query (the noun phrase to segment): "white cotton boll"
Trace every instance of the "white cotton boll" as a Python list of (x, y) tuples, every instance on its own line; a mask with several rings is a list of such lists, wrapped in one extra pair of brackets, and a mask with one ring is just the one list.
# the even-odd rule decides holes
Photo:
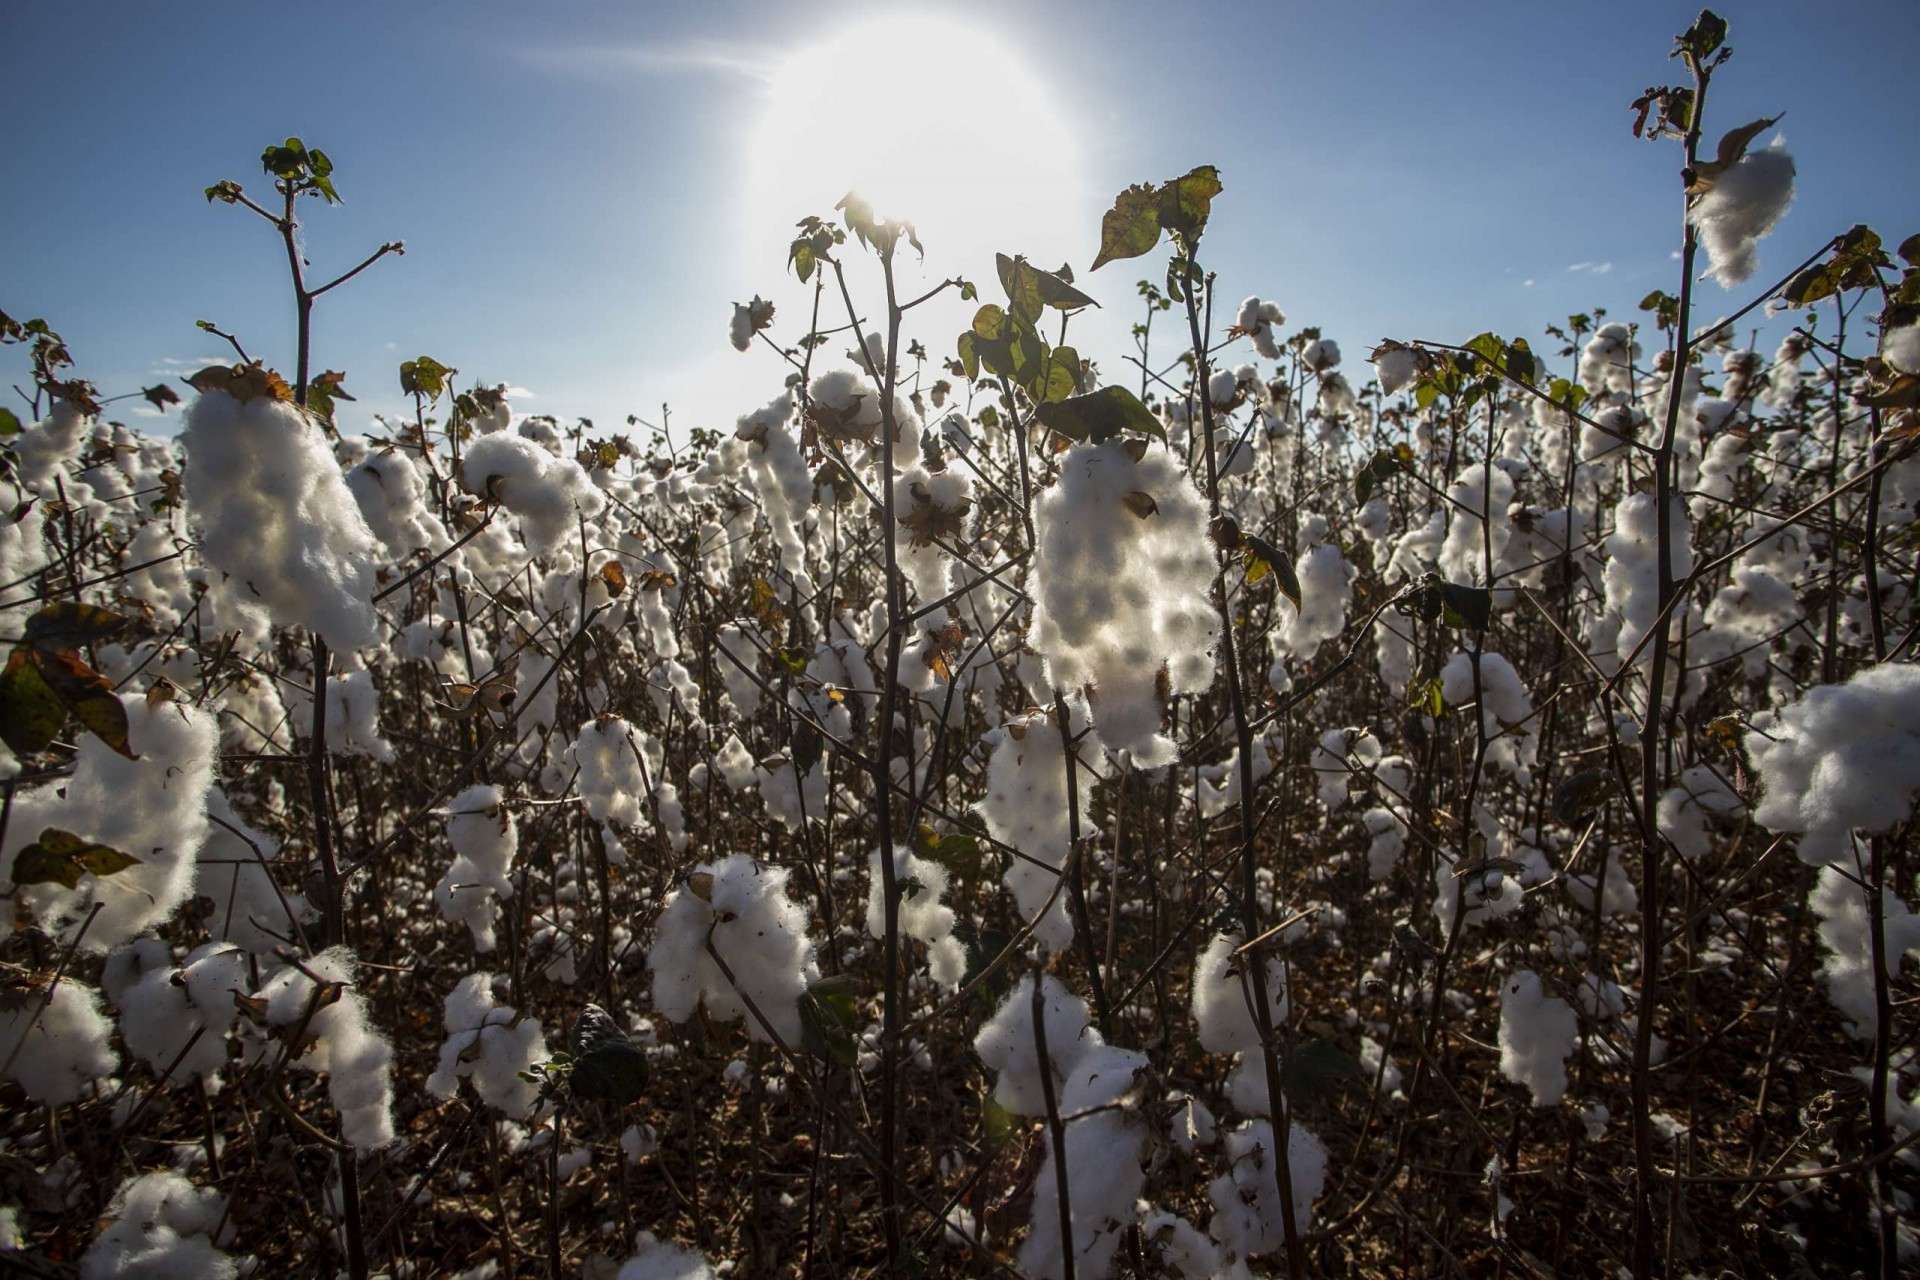
[(494, 1002), (491, 974), (479, 972), (465, 976), (445, 999), (443, 1024), (449, 1035), (441, 1050), (437, 1068), (425, 1083), (428, 1093), (443, 1100), (454, 1096), (461, 1077), (470, 1078), (480, 1099), (516, 1122), (530, 1120), (540, 1087), (519, 1076), (550, 1056), (539, 1020)]
[[(701, 866), (669, 895), (657, 922), (654, 945), (648, 956), (654, 1003), (660, 1013), (676, 1023), (688, 1020), (697, 1005), (704, 1005), (709, 1015), (724, 1022), (743, 1017), (750, 1037), (763, 1043), (773, 1042), (769, 1029), (790, 1047), (800, 1044), (799, 999), (818, 975), (805, 912), (786, 895), (789, 872), (781, 868), (759, 868), (748, 855), (736, 854)], [(707, 949), (708, 937), (734, 977), (731, 982)], [(748, 1011), (748, 998), (760, 1016)]]
[[(1828, 953), (1821, 970), (1832, 1003), (1845, 1016), (1850, 1032), (1860, 1040), (1872, 1039), (1877, 1022), (1868, 909), (1867, 890), (1849, 878), (1838, 863), (1822, 867), (1807, 904), (1820, 917), (1819, 934)], [(1920, 918), (1912, 914), (1904, 901), (1889, 888), (1882, 888), (1882, 910), (1885, 964), (1890, 974), (1898, 975), (1904, 955), (1920, 956)]]
[(1169, 1135), (1176, 1146), (1184, 1153), (1190, 1155), (1198, 1148), (1212, 1145), (1216, 1135), (1216, 1122), (1211, 1110), (1200, 1100), (1184, 1093), (1169, 1094), (1168, 1101), (1173, 1104), (1169, 1122)]
[[(1070, 806), (1067, 799), (1065, 750), (1055, 718), (1039, 712), (989, 733), (985, 739), (991, 743), (986, 794), (977, 805), (991, 837), (1024, 855), (1010, 858), (1002, 880), (1014, 896), (1022, 920), (1036, 923), (1033, 936), (1048, 950), (1063, 951), (1071, 941), (1073, 929), (1064, 892), (1055, 893), (1070, 845)], [(1090, 824), (1089, 787), (1078, 788), (1083, 831)]]
[(579, 521), (595, 519), (605, 507), (605, 498), (579, 463), (571, 458), (557, 458), (532, 441), (520, 436), (501, 434), (481, 437), (469, 444), (460, 466), (460, 487), (468, 493), (498, 500), (509, 512), (520, 519), (528, 551), (536, 555), (551, 552), (565, 539), (579, 536)]
[(113, 1003), (121, 1009), (120, 1029), (128, 1050), (159, 1074), (171, 1070), (167, 1080), (177, 1083), (200, 1077), (211, 1091), (219, 1086), (219, 1072), (227, 1063), (227, 1038), (239, 1013), (234, 996), (248, 994), (251, 984), (247, 952), (227, 944), (208, 943), (193, 951), (177, 969), (166, 944), (145, 938), (108, 957), (109, 974), (119, 969), (118, 982), (103, 982)]
[(1606, 390), (1628, 391), (1633, 383), (1633, 364), (1641, 356), (1641, 347), (1633, 339), (1633, 330), (1628, 326), (1617, 321), (1600, 326), (1582, 349), (1578, 369), (1579, 380), (1590, 393)]
[(1383, 395), (1391, 396), (1410, 385), (1418, 374), (1418, 358), (1414, 349), (1406, 346), (1397, 346), (1383, 349), (1372, 363)]
[(1371, 838), (1367, 854), (1370, 879), (1376, 882), (1387, 880), (1405, 851), (1409, 828), (1391, 808), (1375, 807), (1365, 811), (1360, 817)]
[(1658, 829), (1681, 855), (1690, 860), (1705, 856), (1712, 848), (1712, 826), (1742, 813), (1745, 804), (1715, 771), (1703, 764), (1684, 769), (1678, 784), (1662, 794), (1657, 807)]
[[(1148, 1137), (1145, 1129), (1126, 1111), (1110, 1110), (1081, 1116), (1066, 1127), (1064, 1145), (1069, 1191), (1075, 1276), (1091, 1280), (1105, 1280), (1112, 1272), (1115, 1253), (1134, 1216), (1133, 1207), (1146, 1183), (1140, 1159)], [(1057, 1156), (1050, 1132), (1044, 1138), (1046, 1153), (1034, 1182), (1029, 1235), (1019, 1250), (1016, 1261), (1022, 1274), (1040, 1280), (1053, 1280), (1064, 1275)]]
[(1322, 417), (1333, 419), (1342, 419), (1354, 416), (1359, 410), (1358, 396), (1345, 376), (1338, 372), (1326, 372), (1320, 378), (1316, 405)]
[(50, 883), (19, 886), (15, 900), (25, 902), (41, 925), (66, 943), (78, 938), (81, 950), (101, 954), (164, 922), (193, 891), (197, 857), (207, 832), (207, 793), (213, 777), (218, 735), (214, 718), (179, 701), (148, 703), (144, 696), (121, 695), (129, 726), (128, 743), (139, 759), (127, 760), (90, 732), (80, 738), (71, 777), (15, 796), (0, 849), (0, 882), (10, 882), (14, 858), (46, 830), (53, 827), (140, 859), (135, 865), (105, 876), (83, 875), (74, 890)]
[(753, 308), (749, 305), (735, 303), (729, 329), (729, 341), (735, 350), (744, 353), (750, 349), (755, 328), (753, 321)]
[(1331, 339), (1314, 338), (1308, 341), (1302, 349), (1301, 358), (1303, 364), (1309, 369), (1317, 373), (1322, 373), (1333, 368), (1339, 364), (1341, 357), (1340, 349), (1337, 342)]
[[(1607, 606), (1623, 619), (1615, 649), (1623, 662), (1652, 627), (1659, 613), (1658, 562), (1658, 505), (1654, 494), (1639, 493), (1630, 496), (1615, 509), (1616, 529), (1605, 541), (1609, 557), (1603, 575)], [(1677, 582), (1692, 572), (1691, 526), (1683, 501), (1677, 496), (1672, 499), (1668, 535), (1672, 579)], [(1641, 655), (1642, 662), (1651, 662), (1651, 645)]]
[(1194, 1227), (1185, 1219), (1164, 1210), (1150, 1210), (1143, 1201), (1138, 1208), (1142, 1245), (1150, 1260), (1157, 1262), (1162, 1269), (1158, 1274), (1172, 1274), (1183, 1280), (1213, 1280), (1222, 1273), (1219, 1248), (1207, 1235)]
[[(1250, 974), (1242, 977), (1247, 958), (1233, 955), (1244, 939), (1238, 931), (1217, 933), (1195, 963), (1191, 986), (1191, 1005), (1202, 1047), (1212, 1053), (1235, 1053), (1259, 1048), (1262, 1039), (1254, 1015), (1253, 987)], [(1283, 969), (1277, 958), (1269, 954), (1264, 963), (1270, 1025), (1282, 1026), (1288, 1015), (1288, 998)]]
[(1271, 641), (1276, 653), (1305, 659), (1312, 656), (1322, 643), (1339, 635), (1344, 628), (1354, 580), (1358, 573), (1337, 544), (1329, 540), (1329, 529), (1323, 516), (1303, 512), (1300, 535), (1301, 550), (1296, 556), (1296, 573), (1301, 587), (1301, 605), (1297, 611), (1288, 602), (1280, 606)]
[(477, 785), (463, 790), (449, 805), (447, 833), (456, 858), (434, 889), (434, 901), (442, 919), (466, 925), (472, 934), (476, 952), (491, 953), (496, 943), (494, 928), (500, 901), (511, 897), (515, 888), (509, 874), (517, 848), (517, 825), (504, 803), (504, 793), (497, 786)]
[(97, 992), (66, 977), (53, 987), (50, 1002), (44, 987), (29, 986), (16, 994), (24, 998), (0, 1008), (0, 1062), (11, 1061), (5, 1076), (17, 1083), (33, 1101), (56, 1106), (79, 1100), (87, 1083), (109, 1077), (119, 1065), (119, 1058), (109, 1043), (112, 1027), (102, 1014)]
[(379, 632), (373, 605), (375, 540), (318, 427), (308, 415), (289, 403), (262, 396), (241, 402), (221, 390), (200, 394), (187, 411), (182, 441), (188, 455), (183, 480), (190, 511), (201, 528), (203, 560), (235, 583), (237, 599), (266, 613), (276, 625), (305, 627), (316, 632), (336, 651), (347, 652), (377, 641)]
[(1703, 278), (1716, 279), (1724, 289), (1735, 287), (1751, 277), (1757, 264), (1756, 241), (1771, 232), (1793, 200), (1795, 164), (1778, 135), (1767, 149), (1749, 153), (1719, 176), (1712, 189), (1693, 203), (1688, 214), (1712, 263)]
[(1510, 1081), (1528, 1086), (1536, 1107), (1556, 1106), (1564, 1097), (1567, 1084), (1565, 1060), (1574, 1050), (1578, 1034), (1577, 1019), (1571, 1006), (1558, 997), (1547, 995), (1538, 974), (1523, 970), (1508, 977), (1503, 988), (1499, 1032), (1502, 1075)]
[(628, 1163), (638, 1165), (648, 1156), (655, 1153), (659, 1146), (658, 1132), (652, 1124), (634, 1124), (623, 1131), (618, 1142)]
[[(393, 1047), (369, 1021), (366, 1000), (353, 984), (357, 961), (346, 947), (336, 947), (304, 960), (304, 970), (288, 965), (273, 975), (258, 994), (268, 1002), (267, 1022), (274, 1027), (295, 1028), (303, 1022), (312, 1045), (290, 1065), (328, 1076), (329, 1095), (339, 1115), (343, 1139), (358, 1152), (372, 1151), (391, 1143), (395, 1136), (391, 1112)], [(309, 973), (330, 984), (340, 984), (339, 997), (326, 1004), (315, 1000), (321, 990)]]
[(1251, 338), (1259, 355), (1270, 360), (1279, 359), (1280, 353), (1277, 337), (1277, 329), (1285, 324), (1285, 315), (1275, 303), (1256, 297), (1248, 297), (1241, 305), (1236, 318), (1235, 326)]
[(583, 724), (569, 752), (579, 768), (577, 786), (587, 813), (597, 822), (610, 822), (627, 827), (638, 827), (643, 819), (642, 801), (654, 791), (649, 781), (657, 781), (661, 754), (653, 739), (617, 716), (607, 715)]
[(329, 678), (326, 685), (327, 701), (326, 737), (329, 750), (335, 754), (367, 757), (381, 763), (392, 763), (395, 758), (394, 750), (381, 734), (379, 724), (379, 691), (371, 671), (359, 670)]
[(213, 1188), (198, 1188), (178, 1174), (156, 1171), (127, 1180), (117, 1190), (102, 1229), (80, 1260), (79, 1280), (233, 1280), (239, 1273), (239, 1264), (218, 1247), (231, 1235), (231, 1224), (226, 1222), (226, 1197)]
[(425, 481), (410, 457), (399, 449), (388, 449), (351, 468), (344, 480), (372, 534), (396, 557), (402, 557), (446, 540), (445, 530), (424, 505)]
[(1488, 741), (1485, 765), (1505, 771), (1523, 786), (1528, 785), (1538, 746), (1531, 698), (1516, 668), (1501, 654), (1483, 651), (1478, 656), (1478, 680), (1476, 684), (1474, 657), (1466, 652), (1456, 652), (1441, 671), (1442, 697), (1450, 707), (1463, 707), (1478, 702), (1482, 728)]
[(1385, 1048), (1377, 1041), (1367, 1036), (1361, 1036), (1358, 1058), (1365, 1079), (1369, 1082), (1378, 1081), (1378, 1092), (1384, 1095), (1392, 1095), (1398, 1092), (1403, 1081), (1402, 1071), (1386, 1053)]
[(1854, 830), (1883, 831), (1912, 815), (1914, 793), (1920, 789), (1920, 665), (1889, 664), (1864, 669), (1844, 684), (1817, 686), (1776, 712), (1757, 714), (1744, 741), (1763, 793), (1753, 812), (1754, 820), (1771, 831), (1800, 834), (1799, 857), (1816, 866), (1851, 860)]
[[(1623, 860), (1623, 847), (1615, 847), (1606, 861), (1604, 881), (1598, 886), (1598, 901), (1603, 918), (1634, 915), (1639, 904), (1638, 892)], [(1595, 877), (1586, 875), (1567, 875), (1562, 882), (1568, 895), (1584, 914), (1595, 909), (1596, 893)]]
[[(981, 1061), (996, 1072), (994, 1100), (1017, 1115), (1038, 1116), (1046, 1115), (1044, 1088), (1039, 1067), (1033, 1012), (1033, 976), (1028, 976), (1016, 984), (973, 1041)], [(1049, 975), (1041, 975), (1042, 1014), (1056, 1099), (1077, 1062), (1091, 1048), (1103, 1045), (1098, 1032), (1090, 1026), (1086, 1003)]]
[[(953, 934), (955, 910), (943, 901), (948, 891), (950, 874), (946, 865), (920, 858), (901, 846), (894, 849), (896, 883), (905, 886), (896, 910), (899, 933), (927, 944), (936, 967), (935, 979), (948, 987), (956, 986), (958, 975), (952, 972), (953, 948), (940, 946)], [(877, 939), (885, 936), (884, 882), (881, 875), (880, 850), (869, 855), (869, 886), (865, 921), (870, 936)], [(961, 973), (964, 973), (964, 949), (959, 954)]]
[[(1285, 1243), (1284, 1221), (1273, 1163), (1278, 1149), (1273, 1125), (1267, 1119), (1250, 1120), (1225, 1136), (1228, 1172), (1209, 1183), (1209, 1198), (1215, 1211), (1209, 1230), (1231, 1260), (1280, 1249)], [(1311, 1226), (1313, 1202), (1325, 1188), (1327, 1152), (1318, 1138), (1297, 1121), (1290, 1125), (1287, 1157), (1296, 1230), (1303, 1233)]]
[(1920, 374), (1920, 324), (1908, 324), (1886, 330), (1881, 337), (1879, 352), (1882, 359), (1900, 373)]
[[(61, 489), (55, 479), (77, 458), (91, 437), (93, 423), (83, 410), (68, 400), (52, 399), (46, 418), (21, 430), (10, 445), (18, 485), (41, 501), (58, 501)], [(67, 484), (68, 494), (72, 493), (73, 485)]]
[(635, 1236), (636, 1253), (620, 1266), (614, 1280), (718, 1280), (714, 1267), (700, 1253), (661, 1241), (651, 1231), (641, 1231)]
[(1203, 693), (1213, 683), (1217, 618), (1209, 592), (1215, 569), (1206, 504), (1170, 451), (1149, 445), (1136, 462), (1125, 440), (1115, 438), (1098, 445), (1076, 444), (1063, 459), (1059, 480), (1035, 500), (1035, 525), (1038, 549), (1029, 644), (1045, 658), (1051, 685), (1071, 693), (1090, 688), (1091, 716), (1108, 750), (1129, 750), (1136, 768), (1153, 769), (1173, 762), (1176, 747), (1163, 731), (1164, 713), (1157, 684), (1164, 662), (1171, 695)]
[(205, 923), (212, 937), (260, 955), (297, 939), (296, 919), (302, 926), (315, 917), (303, 895), (291, 888), (276, 889), (270, 869), (280, 853), (279, 841), (244, 822), (219, 787), (207, 791), (208, 830), (199, 855), (198, 893), (215, 904)]

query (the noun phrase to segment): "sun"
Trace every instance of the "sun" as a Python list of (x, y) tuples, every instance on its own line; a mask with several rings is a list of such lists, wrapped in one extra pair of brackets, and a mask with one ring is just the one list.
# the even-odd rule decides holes
[(747, 156), (756, 255), (783, 254), (794, 221), (810, 212), (826, 216), (848, 190), (859, 190), (880, 214), (914, 222), (927, 253), (932, 276), (972, 273), (990, 277), (993, 252), (1022, 253), (1039, 262), (1061, 261), (1090, 241), (1083, 222), (1083, 186), (1073, 133), (1058, 104), (1014, 48), (974, 22), (917, 14), (866, 18), (787, 57), (772, 73), (763, 113)]

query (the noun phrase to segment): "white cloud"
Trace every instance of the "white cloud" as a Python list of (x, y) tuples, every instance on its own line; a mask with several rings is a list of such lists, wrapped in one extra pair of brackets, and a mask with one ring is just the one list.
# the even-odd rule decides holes
[(1610, 261), (1600, 262), (1584, 261), (1567, 266), (1567, 271), (1571, 273), (1584, 272), (1599, 275), (1604, 275), (1610, 273), (1615, 265)]
[(1534, 287), (1536, 282), (1534, 278), (1528, 278), (1523, 281), (1523, 287), (1530, 288)]
[(506, 394), (510, 400), (525, 400), (538, 398), (535, 393), (524, 387), (517, 385), (506, 385)]
[(698, 40), (675, 44), (655, 43), (625, 45), (525, 48), (513, 50), (511, 55), (534, 69), (556, 73), (709, 72), (737, 76), (768, 84), (780, 55), (774, 48), (709, 40)]

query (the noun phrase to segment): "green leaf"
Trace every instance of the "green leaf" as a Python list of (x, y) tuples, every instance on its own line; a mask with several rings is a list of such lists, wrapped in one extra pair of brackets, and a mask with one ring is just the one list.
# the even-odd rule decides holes
[(1615, 779), (1611, 769), (1592, 768), (1577, 772), (1560, 782), (1555, 788), (1551, 803), (1551, 812), (1561, 823), (1571, 826), (1595, 811), (1606, 801), (1614, 786)]
[(824, 740), (821, 733), (810, 720), (796, 720), (793, 729), (790, 747), (792, 760), (798, 774), (805, 775), (820, 761), (824, 750)]
[(998, 275), (1009, 301), (1009, 310), (1031, 323), (1038, 320), (1044, 308), (1037, 272), (1022, 258), (1011, 258), (1004, 254), (996, 254), (996, 264)]
[(1410, 707), (1436, 719), (1442, 718), (1446, 715), (1442, 682), (1437, 676), (1411, 689), (1412, 696), (1409, 703)]
[(794, 240), (790, 247), (790, 264), (795, 270), (799, 280), (803, 283), (809, 280), (814, 269), (816, 260), (813, 246), (809, 237), (802, 237)]
[(1276, 587), (1293, 605), (1298, 613), (1301, 607), (1301, 588), (1294, 565), (1289, 555), (1273, 544), (1255, 535), (1243, 533), (1248, 583), (1258, 583), (1271, 573), (1275, 579)]
[(67, 719), (65, 705), (42, 676), (23, 645), (13, 651), (0, 678), (0, 737), (16, 755), (31, 755), (46, 750)]
[(118, 753), (130, 759), (139, 758), (131, 751), (128, 741), (129, 726), (125, 707), (110, 682), (90, 667), (75, 652), (49, 649), (30, 648), (31, 659), (42, 678), (80, 723)]
[(1210, 214), (1211, 200), (1223, 190), (1216, 167), (1202, 164), (1186, 174), (1163, 185), (1160, 195), (1159, 222), (1162, 228), (1177, 235), (1188, 248), (1195, 244), (1204, 230)]
[(976, 338), (990, 342), (999, 342), (1007, 330), (1007, 311), (996, 304), (985, 304), (977, 310), (972, 320), (971, 331)]
[(969, 331), (960, 334), (957, 340), (957, 353), (965, 374), (970, 381), (978, 381), (979, 361), (973, 332)]
[(1123, 387), (1111, 385), (1090, 393), (1038, 405), (1036, 412), (1043, 424), (1072, 440), (1098, 444), (1126, 432), (1166, 439), (1165, 429), (1156, 416), (1135, 396)]
[(1137, 257), (1151, 250), (1158, 241), (1161, 233), (1160, 212), (1160, 189), (1146, 184), (1134, 184), (1116, 196), (1113, 207), (1103, 216), (1099, 250), (1090, 270), (1097, 270), (1107, 262)]
[(1290, 1099), (1309, 1098), (1326, 1093), (1343, 1080), (1364, 1080), (1368, 1077), (1356, 1059), (1327, 1040), (1308, 1040), (1296, 1044), (1282, 1065), (1281, 1075), (1283, 1088)]
[(81, 646), (115, 638), (131, 624), (129, 619), (98, 606), (75, 602), (61, 602), (43, 608), (28, 618), (24, 628), (25, 641), (36, 648), (46, 650), (76, 650)]
[(810, 983), (798, 1002), (802, 1028), (802, 1045), (809, 1053), (849, 1067), (858, 1062), (857, 1031), (860, 1022), (856, 997), (856, 988), (851, 978), (841, 975), (822, 978)]
[(58, 828), (45, 828), (34, 843), (21, 850), (16, 860), (13, 875), (15, 884), (57, 883), (70, 890), (77, 888), (82, 875), (109, 876), (141, 864), (140, 860), (109, 846), (88, 840)]
[(425, 396), (431, 401), (436, 401), (446, 390), (448, 378), (459, 370), (444, 365), (431, 357), (425, 355), (400, 364), (399, 375), (403, 394)]
[(1080, 373), (1080, 358), (1073, 347), (1063, 346), (1051, 349), (1027, 390), (1040, 402), (1059, 402), (1071, 397), (1077, 389)]
[(1363, 506), (1367, 503), (1378, 485), (1394, 475), (1404, 472), (1412, 473), (1414, 458), (1410, 447), (1403, 442), (1390, 448), (1378, 449), (1368, 462), (1361, 467), (1355, 478), (1355, 493), (1356, 503)]
[(606, 1099), (622, 1106), (635, 1102), (644, 1091), (648, 1075), (648, 1064), (644, 1051), (621, 1030), (611, 1015), (597, 1005), (587, 1004), (580, 1011), (570, 1037), (571, 1061), (569, 1088), (574, 1097)]
[(18, 434), (22, 428), (22, 424), (16, 414), (9, 409), (0, 408), (0, 437), (12, 436)]
[(1444, 582), (1440, 588), (1443, 611), (1442, 616), (1446, 625), (1459, 629), (1484, 631), (1491, 621), (1492, 597), (1490, 590)]

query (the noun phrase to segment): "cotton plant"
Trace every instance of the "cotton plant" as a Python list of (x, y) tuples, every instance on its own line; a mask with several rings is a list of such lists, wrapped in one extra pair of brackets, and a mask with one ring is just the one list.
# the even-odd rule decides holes
[[(129, 754), (124, 755), (92, 732), (79, 738), (71, 777), (15, 793), (0, 846), (0, 879), (40, 925), (60, 940), (93, 954), (105, 953), (165, 921), (193, 893), (199, 853), (208, 833), (208, 800), (218, 748), (218, 730), (213, 716), (180, 702), (122, 694)], [(23, 855), (45, 847), (49, 832), (112, 851), (111, 857), (76, 875), (71, 886), (53, 878), (14, 885)]]
[[(1070, 1247), (1075, 1259), (1075, 1274), (1095, 1278), (1112, 1274), (1113, 1260), (1146, 1179), (1141, 1163), (1149, 1133), (1130, 1106), (1147, 1058), (1143, 1054), (1107, 1045), (1091, 1023), (1085, 1003), (1047, 975), (1017, 982), (973, 1043), (982, 1061), (996, 1072), (994, 1098), (1006, 1109), (1026, 1116), (1047, 1116), (1047, 1093), (1053, 1093), (1053, 1113), (1066, 1118), (1064, 1143), (1056, 1148), (1050, 1133), (1034, 1191), (1030, 1232), (1016, 1259), (1024, 1274), (1051, 1277), (1065, 1275), (1062, 1254)], [(1062, 1239), (1057, 1167), (1064, 1160), (1072, 1212), (1071, 1244)], [(1045, 1036), (1046, 1056), (1042, 1062), (1036, 1031)]]
[(264, 1021), (284, 1034), (303, 1034), (305, 1047), (288, 1055), (291, 1067), (325, 1075), (344, 1141), (357, 1152), (371, 1152), (391, 1144), (396, 1136), (393, 1118), (393, 1046), (372, 1021), (366, 1000), (355, 984), (358, 960), (346, 947), (335, 947), (278, 969), (257, 994), (265, 1004)]
[(473, 938), (475, 951), (486, 954), (496, 946), (495, 927), (501, 903), (511, 898), (516, 890), (511, 874), (518, 847), (518, 827), (501, 787), (478, 783), (462, 791), (450, 802), (447, 812), (447, 835), (456, 857), (434, 889), (434, 901), (443, 919), (465, 925)]
[(429, 1095), (445, 1100), (455, 1096), (462, 1078), (469, 1080), (480, 1100), (518, 1123), (533, 1119), (541, 1087), (531, 1079), (531, 1069), (550, 1058), (540, 1020), (496, 1002), (493, 993), (494, 975), (481, 971), (464, 976), (445, 999), (443, 1024), (448, 1034), (440, 1052), (438, 1065), (425, 1084)]
[(672, 1022), (685, 1022), (698, 1006), (720, 1021), (744, 1019), (749, 1036), (764, 1043), (800, 1044), (801, 1026), (800, 1000), (819, 975), (805, 913), (787, 894), (788, 872), (781, 868), (761, 866), (743, 853), (700, 865), (668, 895), (655, 926), (653, 946), (648, 955), (654, 1007)]
[(355, 650), (380, 638), (372, 601), (377, 543), (317, 424), (296, 406), (264, 394), (242, 400), (220, 389), (201, 393), (188, 410), (182, 441), (189, 457), (182, 477), (190, 509), (199, 525), (204, 562), (231, 580), (241, 606), (262, 612), (276, 625), (309, 628), (337, 652)]
[(1087, 693), (1093, 722), (1109, 751), (1126, 751), (1137, 767), (1151, 770), (1173, 762), (1174, 745), (1164, 732), (1163, 673), (1167, 696), (1198, 694), (1213, 684), (1218, 621), (1208, 590), (1214, 571), (1214, 552), (1207, 533), (1208, 510), (1182, 468), (1168, 450), (1118, 438), (1098, 444), (1077, 444), (1064, 456), (1058, 481), (1035, 500), (1035, 604), (1028, 641), (1046, 659), (1048, 678), (1056, 690)]

